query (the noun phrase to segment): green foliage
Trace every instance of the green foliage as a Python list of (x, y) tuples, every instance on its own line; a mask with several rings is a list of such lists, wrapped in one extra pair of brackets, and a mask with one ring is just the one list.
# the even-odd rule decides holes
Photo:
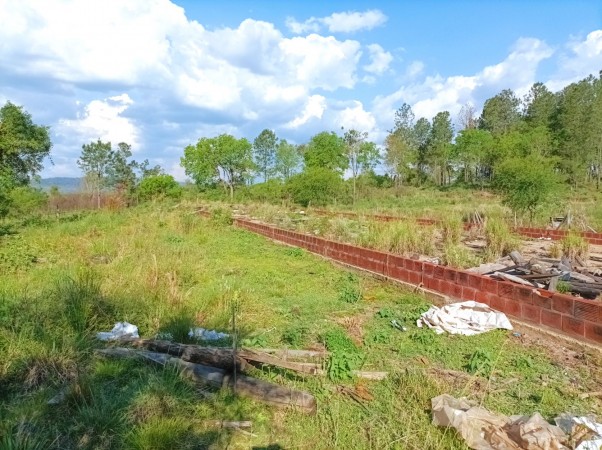
[(285, 181), (289, 179), (298, 169), (301, 165), (303, 159), (300, 152), (299, 147), (289, 143), (283, 138), (279, 143), (276, 152), (274, 172), (276, 176), (277, 176)]
[(444, 244), (450, 244), (455, 245), (459, 244), (464, 230), (462, 221), (460, 217), (456, 216), (446, 216), (441, 223), (441, 231)]
[(515, 95), (513, 91), (509, 89), (505, 89), (500, 93), (493, 97), (485, 101), (482, 114), (480, 120), (480, 127), (485, 130), (490, 131), (493, 135), (497, 135), (505, 133), (511, 130), (513, 126), (517, 125), (520, 119), (520, 99)]
[(565, 294), (570, 292), (571, 287), (570, 283), (569, 283), (565, 281), (559, 280), (556, 286), (556, 291), (560, 293)]
[(264, 182), (268, 181), (270, 175), (274, 170), (276, 156), (276, 152), (278, 144), (278, 139), (273, 131), (265, 128), (255, 139), (253, 143), (253, 150), (255, 162), (259, 173), (263, 175)]
[(20, 186), (10, 191), (9, 195), (10, 199), (11, 207), (10, 215), (14, 217), (24, 217), (41, 211), (46, 205), (48, 197), (41, 189), (33, 188), (29, 186)]
[(83, 271), (78, 274), (77, 278), (69, 278), (61, 280), (56, 284), (55, 298), (64, 305), (63, 313), (68, 325), (79, 335), (85, 335), (94, 331), (97, 325), (106, 325), (106, 318), (109, 322), (113, 319), (104, 317), (109, 314), (107, 310), (103, 308), (104, 304), (101, 293), (100, 284), (96, 276), (91, 271)]
[(218, 207), (211, 210), (211, 222), (216, 225), (221, 226), (227, 226), (232, 224), (233, 222), (232, 212), (228, 209)]
[(292, 176), (287, 182), (285, 186), (285, 190), (291, 197), (294, 202), (306, 207), (310, 204), (316, 206), (322, 206), (327, 204), (341, 195), (343, 188), (343, 183), (339, 174), (327, 168), (314, 167), (316, 168), (308, 168), (302, 173)]
[(183, 190), (179, 183), (171, 175), (163, 174), (156, 175), (151, 175), (142, 179), (137, 188), (138, 194), (141, 200), (153, 200), (165, 198), (179, 199), (182, 195)]
[(579, 234), (574, 232), (569, 232), (560, 242), (561, 247), (563, 255), (567, 257), (572, 260), (577, 256), (581, 257), (585, 260), (587, 259), (589, 252), (589, 245), (588, 241)]
[(326, 369), (329, 379), (334, 380), (348, 380), (353, 377), (351, 371), (357, 369), (362, 361), (362, 354), (356, 346), (346, 334), (341, 329), (335, 328), (322, 335), (322, 340), (328, 350), (331, 354), (328, 360)]
[(496, 259), (507, 254), (516, 249), (519, 244), (519, 240), (512, 232), (509, 226), (503, 219), (494, 217), (489, 217), (486, 222), (485, 229), (486, 244), (487, 246), (486, 250), (491, 259)]
[(488, 375), (491, 371), (493, 367), (494, 361), (493, 355), (490, 350), (479, 348), (472, 353), (468, 359), (467, 363), (465, 367), (471, 373), (478, 373)]
[(266, 182), (254, 184), (247, 188), (248, 195), (252, 200), (265, 202), (276, 201), (282, 199), (284, 195), (284, 185), (282, 181), (278, 179), (271, 179)]
[(342, 174), (349, 165), (349, 161), (346, 155), (344, 140), (334, 133), (322, 132), (311, 138), (303, 153), (306, 169), (325, 169)]
[(348, 303), (356, 303), (362, 300), (362, 295), (361, 288), (358, 277), (352, 273), (346, 273), (339, 281), (339, 300)]
[(30, 268), (36, 260), (38, 252), (19, 235), (11, 235), (1, 236), (0, 234), (0, 268), (4, 271), (13, 271)]
[(518, 213), (528, 213), (531, 222), (534, 218), (537, 210), (553, 199), (555, 195), (559, 190), (561, 180), (553, 167), (553, 161), (534, 155), (523, 158), (515, 158), (504, 161), (495, 168), (494, 186), (503, 195), (504, 201), (512, 210)]
[(450, 243), (445, 243), (443, 250), (443, 260), (446, 265), (456, 268), (464, 269), (476, 266), (480, 264), (479, 258), (467, 248), (462, 245)]
[(282, 335), (281, 340), (284, 344), (288, 345), (294, 348), (300, 348), (304, 345), (308, 335), (308, 330), (307, 326), (301, 325), (296, 325), (285, 330)]
[(243, 184), (251, 175), (254, 165), (252, 158), (252, 144), (245, 138), (238, 139), (226, 133), (213, 138), (200, 138), (196, 145), (189, 145), (184, 150), (184, 155), (181, 159), (181, 164), (184, 168), (187, 175), (191, 177), (199, 187), (206, 187), (222, 181), (229, 190), (230, 198), (233, 198), (235, 186)]

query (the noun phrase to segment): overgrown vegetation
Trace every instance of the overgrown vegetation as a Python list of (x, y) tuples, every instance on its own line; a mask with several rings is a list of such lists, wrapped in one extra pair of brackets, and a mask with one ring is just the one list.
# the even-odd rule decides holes
[[(597, 398), (580, 398), (578, 393), (599, 391), (594, 364), (564, 365), (562, 372), (544, 347), (529, 347), (503, 330), (472, 337), (441, 335), (415, 327), (417, 317), (429, 307), (423, 298), (359, 274), (351, 275), (306, 252), (275, 245), (257, 235), (231, 228), (226, 220), (199, 217), (181, 209), (158, 203), (118, 212), (99, 212), (33, 221), (25, 226), (11, 222), (14, 234), (0, 237), (0, 250), (7, 252), (7, 238), (16, 239), (35, 253), (35, 260), (0, 272), (0, 444), (4, 448), (116, 448), (238, 448), (280, 446), (286, 449), (303, 443), (313, 448), (389, 448), (402, 441), (409, 448), (466, 448), (453, 434), (430, 425), (429, 399), (442, 393), (471, 397), (493, 410), (508, 414), (539, 411), (548, 419), (561, 412), (602, 412)], [(101, 360), (92, 350), (103, 345), (94, 340), (95, 332), (111, 329), (117, 320), (136, 324), (143, 336), (167, 335), (185, 341), (192, 325), (230, 332), (232, 305), (236, 304), (238, 331), (244, 346), (305, 348), (323, 345), (333, 354), (325, 363), (327, 378), (297, 378), (285, 372), (258, 371), (255, 375), (312, 392), (320, 402), (316, 416), (279, 410), (223, 392), (210, 399), (171, 370), (136, 361)], [(206, 420), (253, 420), (253, 436), (223, 430), (207, 424)], [(385, 370), (390, 376), (382, 382), (362, 382), (352, 377), (352, 370)], [(464, 372), (468, 377), (461, 382), (437, 370)], [(64, 400), (54, 407), (46, 402), (64, 389)], [(365, 397), (360, 402), (346, 393), (358, 391)], [(407, 328), (405, 332), (391, 326), (392, 319)], [(482, 377), (490, 378), (489, 384), (479, 384)]]

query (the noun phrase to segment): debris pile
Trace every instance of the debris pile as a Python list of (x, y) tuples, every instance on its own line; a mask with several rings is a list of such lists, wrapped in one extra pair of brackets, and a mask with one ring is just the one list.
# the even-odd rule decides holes
[(560, 260), (548, 258), (534, 258), (526, 262), (518, 251), (512, 251), (510, 255), (500, 260), (496, 263), (485, 264), (468, 270), (498, 279), (512, 282), (539, 289), (545, 289), (550, 292), (572, 293), (586, 299), (597, 299), (602, 292), (602, 269), (591, 267), (580, 257), (576, 256), (572, 259), (563, 256)]

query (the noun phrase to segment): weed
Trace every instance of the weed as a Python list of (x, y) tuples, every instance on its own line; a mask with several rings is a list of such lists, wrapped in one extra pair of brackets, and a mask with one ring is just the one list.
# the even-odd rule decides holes
[(561, 257), (562, 253), (562, 249), (560, 245), (555, 242), (550, 246), (549, 251), (549, 256), (552, 258), (557, 259)]
[(443, 260), (446, 265), (457, 268), (461, 268), (461, 269), (473, 267), (479, 264), (479, 259), (477, 256), (464, 246), (448, 243), (444, 245), (443, 254)]
[(351, 371), (359, 366), (362, 360), (362, 354), (350, 338), (340, 329), (335, 328), (322, 335), (322, 341), (331, 354), (327, 363), (327, 374), (331, 380), (347, 380), (352, 378)]
[(221, 226), (225, 226), (233, 224), (233, 219), (231, 211), (229, 209), (222, 207), (216, 207), (211, 212), (211, 221), (214, 225)]
[(281, 339), (282, 342), (293, 347), (298, 348), (302, 347), (307, 337), (308, 331), (308, 327), (301, 325), (299, 325), (294, 327), (286, 329), (283, 333)]
[(286, 255), (294, 257), (302, 257), (305, 253), (303, 249), (296, 247), (286, 248), (285, 253)]
[(559, 293), (564, 293), (562, 294), (569, 293), (571, 289), (571, 284), (565, 281), (559, 280), (556, 286), (556, 291)]
[(436, 337), (435, 333), (429, 330), (422, 330), (418, 331), (410, 332), (409, 338), (413, 341), (422, 345), (423, 346), (428, 347), (434, 344)]
[(390, 310), (386, 308), (382, 308), (384, 309), (380, 309), (376, 314), (376, 317), (381, 318), (389, 319), (394, 317), (394, 313)]
[(355, 274), (351, 273), (347, 273), (340, 279), (339, 284), (339, 299), (344, 302), (349, 303), (356, 303), (362, 300), (362, 294), (361, 289), (358, 278)]
[(36, 253), (38, 252), (19, 235), (6, 235), (4, 236), (0, 236), (0, 268), (6, 271), (16, 271), (22, 269), (26, 269), (32, 266), (36, 260)]
[(471, 354), (465, 367), (471, 373), (475, 373), (488, 374), (491, 372), (493, 365), (493, 358), (492, 353), (488, 350), (479, 348)]
[(582, 236), (578, 234), (573, 232), (569, 232), (561, 241), (560, 243), (562, 250), (563, 255), (572, 260), (577, 256), (586, 259), (589, 253), (589, 243)]
[(445, 217), (441, 223), (441, 230), (443, 241), (446, 246), (448, 245), (457, 246), (460, 242), (462, 236), (463, 228), (463, 224), (462, 220), (458, 216), (451, 216)]
[(508, 225), (505, 221), (499, 218), (492, 217), (488, 217), (485, 227), (485, 234), (487, 246), (487, 253), (490, 259), (496, 259), (509, 253), (518, 247), (518, 238), (513, 234)]

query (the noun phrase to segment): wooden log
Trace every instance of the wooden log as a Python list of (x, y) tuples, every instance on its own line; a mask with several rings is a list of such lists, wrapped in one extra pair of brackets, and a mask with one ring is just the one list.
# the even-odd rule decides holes
[[(273, 355), (261, 351), (249, 349), (238, 349), (235, 356), (232, 349), (228, 348), (200, 347), (202, 346), (181, 344), (167, 341), (148, 339), (125, 339), (120, 342), (126, 342), (136, 347), (141, 347), (155, 352), (164, 353), (177, 357), (185, 361), (216, 367), (231, 371), (236, 367), (236, 371), (244, 371), (250, 362), (266, 364), (295, 371), (300, 373), (309, 374), (316, 374), (316, 368), (294, 362), (281, 359)], [(318, 352), (302, 351), (299, 350), (295, 351), (297, 355), (304, 354), (314, 355)]]
[(531, 287), (539, 287), (537, 283), (526, 280), (518, 276), (512, 275), (505, 273), (499, 272), (495, 272), (492, 276), (492, 277), (496, 277), (505, 280)]
[(219, 388), (226, 388), (234, 390), (237, 394), (254, 399), (276, 406), (282, 407), (293, 406), (307, 412), (314, 412), (316, 407), (316, 400), (310, 393), (293, 389), (243, 375), (232, 376), (226, 370), (185, 361), (163, 353), (151, 352), (120, 348), (111, 348), (97, 351), (102, 355), (116, 357), (141, 357), (163, 365), (170, 365), (178, 368), (181, 376), (194, 382)]
[(205, 420), (202, 424), (209, 427), (228, 428), (251, 428), (253, 424), (252, 421), (235, 421), (213, 420)]
[(602, 292), (602, 290), (580, 285), (576, 285), (572, 283), (569, 283), (571, 292), (578, 294), (582, 297), (588, 299), (596, 299)]
[(524, 265), (525, 262), (520, 252), (519, 252), (515, 250), (511, 252), (510, 252), (509, 256), (515, 264), (515, 265), (520, 266)]

